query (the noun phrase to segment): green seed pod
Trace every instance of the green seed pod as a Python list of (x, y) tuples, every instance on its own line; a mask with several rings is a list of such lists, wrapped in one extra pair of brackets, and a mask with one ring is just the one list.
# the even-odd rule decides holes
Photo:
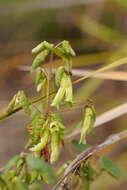
[(49, 50), (52, 51), (54, 46), (53, 44), (49, 43), (46, 41), (45, 42), (44, 40), (43, 45), (44, 48)]
[(68, 41), (64, 40), (62, 43), (62, 46), (67, 55), (71, 56), (75, 56), (75, 53)]
[(59, 157), (59, 133), (57, 132), (53, 132), (51, 136), (51, 153), (50, 162), (53, 163), (57, 161)]
[(49, 50), (46, 49), (44, 50), (37, 55), (34, 60), (32, 65), (32, 69), (36, 69), (36, 68), (40, 67), (45, 60), (48, 54), (49, 54)]
[(61, 103), (64, 97), (65, 91), (65, 89), (60, 87), (54, 99), (53, 100), (52, 104), (50, 105), (53, 106), (59, 107), (59, 106)]
[(27, 126), (30, 139), (30, 144), (27, 145), (29, 146), (33, 144), (38, 144), (40, 141), (41, 134), (44, 129), (43, 125), (45, 121), (43, 116), (42, 113), (37, 112), (32, 118), (32, 123)]
[(96, 119), (96, 115), (95, 110), (93, 106), (86, 106), (85, 113), (84, 112), (84, 117), (83, 121), (81, 134), (80, 143), (86, 142), (85, 141), (86, 135), (89, 134), (92, 129), (94, 123)]
[(57, 86), (60, 86), (62, 76), (64, 72), (64, 67), (62, 66), (58, 68), (55, 75), (55, 82)]
[(53, 48), (53, 44), (47, 43), (49, 42), (43, 41), (45, 42), (42, 42), (34, 48), (32, 49), (32, 53), (38, 53), (43, 50), (46, 49), (50, 50), (50, 52)]
[(41, 142), (36, 145), (32, 148), (30, 148), (30, 151), (37, 152), (42, 151), (47, 144), (49, 140), (50, 136), (49, 130), (47, 129), (45, 129), (45, 130), (42, 137), (41, 138)]
[(58, 107), (62, 102), (62, 101), (64, 97), (64, 102), (67, 104), (72, 105), (73, 103), (73, 99), (72, 101), (73, 96), (72, 87), (72, 83), (70, 77), (71, 76), (65, 73), (63, 73), (61, 80), (60, 87), (51, 105), (51, 106), (55, 106)]
[(9, 113), (13, 111), (16, 105), (16, 96), (18, 95), (14, 95), (14, 96), (8, 106), (6, 112)]

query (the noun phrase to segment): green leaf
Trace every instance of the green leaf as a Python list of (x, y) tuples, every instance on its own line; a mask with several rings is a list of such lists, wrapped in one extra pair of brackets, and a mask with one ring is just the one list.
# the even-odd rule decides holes
[(15, 182), (15, 186), (14, 190), (29, 190), (28, 186), (26, 186), (28, 185), (24, 183), (18, 179), (17, 178)]
[(85, 176), (81, 178), (81, 190), (89, 190), (90, 188), (90, 184), (87, 178), (87, 176), (86, 178)]
[(80, 143), (79, 145), (79, 142), (77, 140), (73, 140), (72, 142), (74, 146), (77, 150), (81, 152), (86, 150), (92, 146), (88, 144), (86, 144)]
[(112, 160), (106, 157), (102, 157), (101, 159), (101, 163), (103, 168), (104, 169), (108, 172), (115, 178), (120, 178), (125, 176), (123, 173), (116, 165)]
[(43, 190), (42, 186), (40, 184), (36, 182), (32, 184), (29, 186), (29, 189), (31, 190)]
[(27, 159), (27, 163), (29, 168), (33, 170), (39, 171), (40, 173), (43, 177), (46, 182), (46, 183), (50, 184), (54, 184), (56, 182), (56, 178), (55, 174), (49, 164), (48, 164), (42, 160), (36, 157), (32, 156), (28, 156)]

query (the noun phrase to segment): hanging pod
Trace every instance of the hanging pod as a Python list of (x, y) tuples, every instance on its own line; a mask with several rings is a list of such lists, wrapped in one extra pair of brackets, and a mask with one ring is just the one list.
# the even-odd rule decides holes
[(41, 89), (42, 91), (42, 89), (46, 84), (47, 80), (47, 76), (46, 72), (39, 67), (36, 71), (36, 77), (35, 82), (35, 86), (37, 90), (38, 93)]
[(72, 105), (73, 103), (73, 93), (72, 84), (71, 80), (70, 75), (64, 72), (61, 78), (60, 85), (60, 87), (54, 99), (53, 100), (52, 104), (50, 105), (53, 106), (59, 107), (61, 103), (62, 104), (64, 104), (62, 103)]
[(93, 127), (93, 125), (96, 119), (96, 114), (94, 106), (88, 105), (85, 107), (85, 110), (83, 114), (82, 131), (81, 129), (81, 132), (80, 143), (86, 143), (86, 135), (88, 135), (92, 129)]
[(34, 144), (38, 144), (40, 141), (41, 134), (44, 129), (43, 124), (44, 126), (44, 122), (45, 122), (43, 114), (39, 112), (37, 112), (33, 117), (31, 122), (28, 126), (28, 131), (30, 140), (27, 146), (28, 147), (29, 147)]
[(59, 157), (59, 145), (60, 141), (59, 136), (59, 132), (56, 131), (52, 133), (51, 136), (51, 153), (50, 162), (53, 163), (57, 161)]
[(51, 50), (49, 51), (53, 50), (53, 46), (55, 46), (53, 44), (46, 42), (48, 41), (44, 41), (42, 42), (34, 48), (32, 49), (32, 53), (38, 53), (43, 50), (46, 49)]
[(76, 55), (69, 42), (65, 40), (62, 42), (62, 46), (66, 54), (71, 56), (75, 56)]
[(59, 147), (64, 138), (64, 128), (65, 128), (61, 120), (57, 114), (52, 114), (51, 119), (50, 127), (51, 137), (51, 153), (50, 162), (53, 163), (57, 161), (59, 157)]
[(36, 69), (41, 66), (43, 62), (44, 62), (50, 51), (47, 49), (44, 50), (37, 55), (34, 60), (32, 65), (32, 69)]
[(61, 81), (63, 74), (65, 70), (63, 66), (60, 66), (57, 70), (55, 74), (55, 82), (57, 86), (60, 86)]
[(41, 152), (45, 147), (49, 141), (50, 135), (49, 130), (47, 129), (45, 129), (43, 133), (43, 137), (42, 135), (40, 142), (32, 148), (30, 148), (30, 151), (35, 152)]

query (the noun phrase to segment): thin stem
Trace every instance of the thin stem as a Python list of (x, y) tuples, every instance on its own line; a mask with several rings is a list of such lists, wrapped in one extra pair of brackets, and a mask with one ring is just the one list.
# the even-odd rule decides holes
[[(8, 117), (21, 110), (22, 110), (22, 107), (20, 106), (18, 107), (11, 112), (9, 113), (6, 112), (0, 115), (0, 120), (2, 120)], [(40, 101), (46, 98), (46, 96), (41, 96), (37, 98), (34, 98), (34, 99), (30, 101), (30, 105), (31, 105)], [(55, 93), (55, 91), (49, 94), (50, 95), (51, 95)]]
[(53, 58), (53, 50), (50, 55), (49, 67), (48, 72), (47, 82), (47, 86), (46, 99), (46, 113), (47, 115), (50, 109), (50, 84), (52, 69), (52, 63), (51, 65)]

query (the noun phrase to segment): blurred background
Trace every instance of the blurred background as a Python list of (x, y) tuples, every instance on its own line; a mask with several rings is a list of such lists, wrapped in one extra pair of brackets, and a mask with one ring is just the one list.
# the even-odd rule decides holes
[[(35, 93), (33, 77), (28, 71), (27, 66), (31, 65), (33, 57), (30, 50), (43, 40), (46, 40), (52, 43), (57, 43), (63, 40), (69, 40), (77, 55), (73, 60), (73, 67), (75, 70), (74, 80), (106, 64), (127, 56), (127, 0), (35, 0), (0, 0), (0, 85), (0, 112), (2, 113), (8, 104), (12, 97), (18, 90), (23, 89), (30, 98), (39, 95)], [(97, 111), (97, 115), (100, 115), (108, 111), (126, 103), (127, 99), (127, 64), (112, 71), (108, 71), (103, 74), (86, 80), (76, 84), (74, 88), (75, 94), (75, 101), (82, 105), (89, 98), (93, 100)], [(1, 166), (7, 162), (11, 157), (23, 150), (28, 138), (26, 128), (27, 123), (29, 122), (28, 119), (22, 111), (21, 111), (0, 122), (0, 164)], [(123, 112), (120, 117), (116, 117), (116, 113), (111, 112), (113, 119), (100, 126), (96, 129), (96, 137), (89, 136), (87, 141), (91, 144), (97, 144), (103, 142), (107, 136), (121, 131), (127, 128), (127, 115), (123, 111), (123, 106), (118, 112)], [(118, 181), (104, 173), (92, 183), (91, 190), (112, 190), (127, 189), (127, 180), (125, 179)], [(102, 153), (110, 156), (115, 160), (121, 169), (127, 174), (127, 139), (117, 144), (113, 145)], [(67, 133), (72, 130), (72, 126), (76, 126), (76, 124), (81, 118), (81, 108), (75, 109), (62, 114), (68, 127)], [(69, 153), (65, 157), (71, 157), (73, 153), (72, 147), (67, 147), (65, 143), (65, 151)], [(54, 63), (54, 67), (61, 63), (57, 59)], [(127, 109), (127, 105), (124, 109)]]

